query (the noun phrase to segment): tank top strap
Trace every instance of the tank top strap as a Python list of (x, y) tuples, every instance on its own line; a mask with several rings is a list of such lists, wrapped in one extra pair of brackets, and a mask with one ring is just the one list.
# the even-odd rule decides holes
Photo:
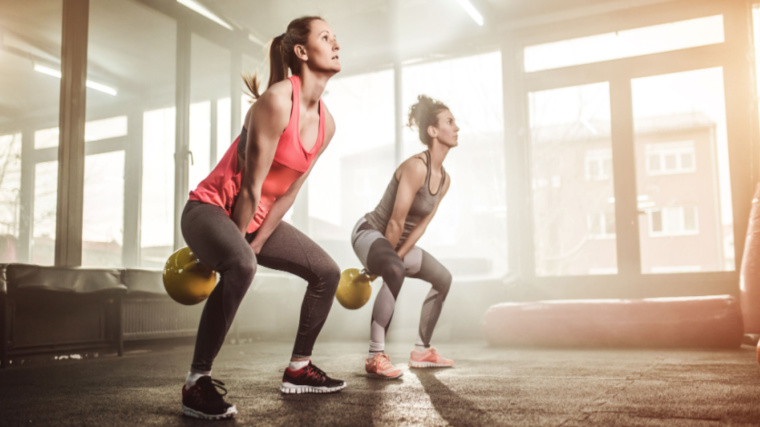
[(439, 195), (444, 185), (446, 177), (446, 172), (442, 165), (441, 169), (442, 175), (439, 186), (437, 193), (436, 191), (436, 196)]
[(426, 164), (427, 170), (426, 175), (425, 184), (428, 188), (428, 192), (429, 190), (429, 184), (431, 173), (431, 156), (428, 150), (424, 151), (426, 158)]
[(326, 123), (325, 106), (321, 97), (319, 100), (319, 111), (318, 132), (317, 141), (311, 151), (313, 153), (318, 152), (322, 145), (324, 141), (325, 135), (325, 127)]
[(291, 82), (292, 90), (292, 104), (291, 113), (288, 125), (288, 127), (294, 127), (297, 133), (299, 127), (300, 109), (300, 80), (299, 76), (295, 75), (288, 78)]

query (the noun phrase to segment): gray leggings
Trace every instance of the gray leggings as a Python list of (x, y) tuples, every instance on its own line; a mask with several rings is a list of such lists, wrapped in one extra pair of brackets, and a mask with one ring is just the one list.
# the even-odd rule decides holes
[(383, 277), (383, 284), (376, 298), (372, 314), (370, 340), (370, 352), (379, 352), (384, 350), (385, 337), (393, 315), (396, 299), (399, 293), (405, 277), (417, 278), (431, 283), (432, 288), (424, 300), (418, 332), (417, 345), (429, 348), (431, 338), (452, 282), (452, 277), (449, 271), (431, 255), (420, 248), (415, 246), (401, 259), (383, 233), (372, 228), (363, 217), (356, 225), (352, 233), (352, 245), (362, 265), (370, 272)]
[(328, 316), (340, 278), (340, 269), (330, 256), (308, 237), (286, 222), (281, 222), (267, 240), (257, 257), (249, 245), (256, 233), (242, 236), (238, 228), (221, 207), (197, 201), (188, 201), (181, 217), (181, 229), (186, 242), (198, 259), (219, 273), (221, 278), (207, 301), (203, 310), (197, 336), (192, 368), (199, 371), (210, 371), (213, 361), (221, 347), (239, 306), (253, 280), (258, 264), (294, 274), (306, 280), (308, 284), (301, 308), (300, 318), (293, 353), (293, 357), (310, 357), (317, 337)]

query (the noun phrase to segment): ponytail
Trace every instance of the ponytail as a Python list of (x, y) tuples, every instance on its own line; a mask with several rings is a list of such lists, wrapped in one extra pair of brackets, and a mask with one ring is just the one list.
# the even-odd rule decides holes
[[(275, 83), (288, 78), (288, 69), (294, 75), (300, 75), (301, 71), (301, 61), (295, 54), (294, 47), (299, 44), (306, 45), (310, 31), (310, 23), (314, 20), (321, 20), (321, 18), (316, 16), (305, 16), (294, 20), (289, 23), (286, 32), (272, 39), (269, 50), (269, 69), (270, 73), (267, 87), (271, 87)], [(259, 86), (259, 82), (255, 73), (253, 76), (246, 74), (242, 75), (245, 84), (251, 96), (255, 99), (260, 98)]]

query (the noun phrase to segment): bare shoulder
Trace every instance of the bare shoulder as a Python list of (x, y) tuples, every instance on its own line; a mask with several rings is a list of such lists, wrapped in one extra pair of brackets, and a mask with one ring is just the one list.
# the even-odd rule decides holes
[(269, 87), (254, 104), (254, 108), (266, 110), (276, 114), (279, 113), (287, 113), (288, 117), (292, 107), (292, 86), (289, 80), (286, 79), (276, 83)]
[(287, 79), (283, 79), (275, 83), (271, 86), (267, 88), (264, 94), (271, 93), (276, 95), (285, 96), (289, 99), (292, 97), (292, 85), (291, 80)]
[(423, 186), (427, 171), (427, 167), (425, 163), (426, 160), (423, 154), (417, 154), (404, 161), (399, 167), (397, 173), (397, 177), (401, 180), (406, 180)]

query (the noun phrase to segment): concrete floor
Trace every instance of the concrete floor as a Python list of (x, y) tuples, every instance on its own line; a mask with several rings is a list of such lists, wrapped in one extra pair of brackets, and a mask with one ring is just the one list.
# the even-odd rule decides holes
[[(221, 425), (327, 426), (414, 425), (493, 426), (497, 425), (534, 426), (615, 425), (642, 426), (760, 425), (760, 370), (752, 347), (723, 351), (710, 350), (536, 349), (491, 348), (481, 343), (440, 344), (441, 353), (456, 360), (455, 368), (435, 370), (407, 370), (400, 381), (373, 380), (363, 376), (364, 343), (317, 342), (313, 361), (334, 377), (345, 379), (349, 385), (343, 392), (327, 395), (282, 396), (277, 389), (292, 344), (281, 342), (226, 344), (215, 365), (214, 376), (228, 384), (228, 400), (237, 405), (240, 414), (233, 420), (216, 422)], [(180, 390), (193, 348), (188, 342), (173, 346), (129, 351), (122, 358), (110, 355), (80, 360), (31, 360), (0, 371), (0, 425), (5, 426), (124, 426), (145, 425), (176, 426), (206, 425), (210, 422), (184, 418), (180, 412)], [(387, 349), (394, 362), (405, 363), (410, 346), (393, 343)]]

